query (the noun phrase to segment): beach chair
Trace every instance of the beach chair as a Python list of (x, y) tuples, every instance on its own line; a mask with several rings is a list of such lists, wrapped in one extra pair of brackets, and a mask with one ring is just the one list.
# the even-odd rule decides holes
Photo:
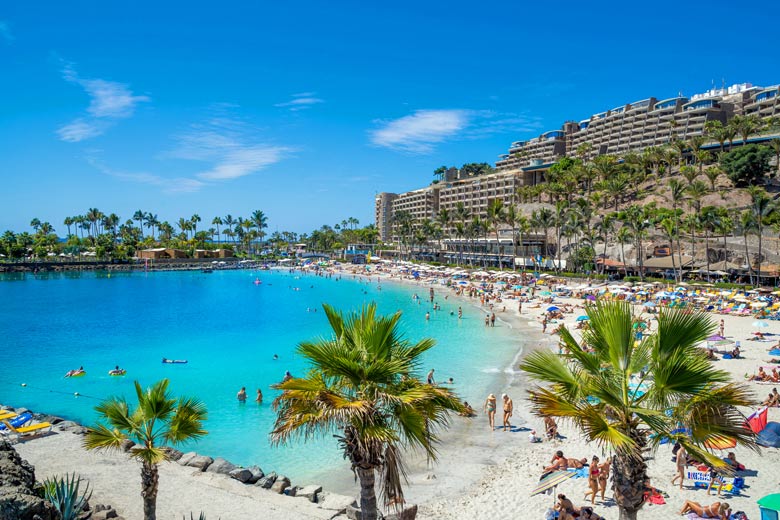
[(14, 412), (3, 410), (0, 414), (0, 420), (10, 419), (17, 416), (18, 415)]
[(51, 430), (52, 426), (49, 422), (44, 422), (21, 427), (14, 427), (6, 418), (1, 421), (5, 425), (6, 429), (0, 431), (4, 435), (12, 437), (16, 437), (17, 440), (27, 437), (31, 437)]

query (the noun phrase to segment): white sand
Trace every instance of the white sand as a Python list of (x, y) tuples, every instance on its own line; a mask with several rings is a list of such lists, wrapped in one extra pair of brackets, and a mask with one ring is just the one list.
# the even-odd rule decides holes
[[(422, 457), (410, 455), (410, 485), (407, 489), (407, 499), (421, 505), (419, 519), (481, 519), (509, 513), (516, 518), (541, 518), (554, 501), (551, 495), (527, 496), (537, 483), (543, 465), (547, 465), (553, 452), (561, 448), (568, 457), (589, 458), (595, 454), (603, 459), (607, 454), (587, 443), (569, 425), (561, 424), (560, 431), (567, 439), (530, 445), (527, 431), (508, 432), (490, 431), (480, 405), (475, 419), (454, 418), (452, 427), (444, 436), (445, 443), (438, 466), (428, 469)], [(198, 473), (194, 469), (166, 463), (161, 468), (158, 515), (162, 519), (178, 519), (191, 512), (205, 511), (210, 519), (220, 517), (224, 520), (252, 518), (281, 519), (331, 518), (334, 512), (323, 510), (303, 499), (280, 496), (252, 486), (245, 486), (224, 476)], [(109, 503), (128, 519), (141, 518), (140, 478), (137, 463), (128, 460), (126, 455), (108, 455), (84, 451), (80, 446), (80, 436), (62, 433), (17, 445), (20, 454), (35, 465), (38, 478), (75, 471), (89, 479), (95, 489), (94, 502)], [(745, 478), (747, 487), (739, 497), (725, 493), (721, 501), (727, 501), (735, 511), (744, 510), (750, 518), (759, 518), (756, 499), (780, 489), (780, 449), (762, 449), (761, 455), (742, 449), (735, 449), (737, 458), (758, 475)], [(665, 506), (645, 506), (639, 518), (664, 519), (676, 517), (683, 500), (694, 500), (706, 505), (718, 500), (687, 482), (682, 491), (669, 485), (675, 469), (671, 459), (671, 445), (662, 446), (648, 465), (653, 484), (670, 495)], [(770, 344), (744, 340), (751, 336), (752, 317), (724, 316), (726, 336), (741, 340), (744, 359), (716, 361), (717, 366), (730, 372), (741, 382), (745, 373), (752, 373), (769, 358), (767, 351)], [(507, 313), (497, 313), (498, 317), (526, 339), (533, 339), (536, 348), (555, 348), (557, 337), (542, 334), (537, 320), (546, 305), (533, 309), (525, 303), (521, 317), (516, 314), (516, 303), (507, 301)], [(524, 379), (514, 377), (495, 389), (494, 394), (508, 392), (515, 404), (514, 425), (526, 425), (542, 431), (541, 421), (531, 415), (525, 400)], [(326, 491), (358, 492), (349, 471), (345, 469), (322, 483)], [(586, 479), (571, 479), (557, 488), (580, 506), (588, 488)], [(596, 512), (610, 519), (619, 516), (608, 488), (606, 502), (596, 501)], [(772, 387), (749, 382), (762, 400)], [(780, 322), (768, 322), (771, 326), (762, 332), (780, 333)], [(780, 409), (769, 410), (769, 421), (780, 421)], [(580, 311), (576, 310), (564, 320), (570, 328)], [(556, 298), (556, 302), (580, 304), (579, 301)]]

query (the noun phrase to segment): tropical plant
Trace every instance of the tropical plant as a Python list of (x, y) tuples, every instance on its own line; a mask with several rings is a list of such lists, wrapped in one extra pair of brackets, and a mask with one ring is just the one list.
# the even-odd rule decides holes
[(642, 455), (646, 447), (655, 448), (666, 438), (679, 442), (696, 459), (724, 473), (731, 471), (724, 461), (705, 447), (709, 441), (733, 441), (742, 446), (757, 450), (752, 431), (745, 427), (745, 418), (737, 408), (754, 405), (750, 390), (745, 385), (732, 382), (728, 372), (715, 368), (697, 347), (716, 327), (706, 314), (664, 310), (659, 315), (657, 332), (642, 339), (637, 343), (631, 306), (622, 302), (599, 302), (588, 307), (589, 324), (580, 344), (564, 326), (559, 335), (568, 352), (561, 356), (547, 350), (539, 350), (528, 355), (520, 366), (537, 384), (529, 390), (529, 398), (533, 411), (536, 415), (557, 417), (569, 422), (589, 440), (611, 452), (613, 473), (612, 491), (619, 510), (619, 518), (633, 520), (643, 505), (647, 468)]
[(141, 478), (144, 516), (144, 520), (155, 520), (159, 473), (158, 465), (169, 457), (166, 445), (177, 445), (188, 440), (200, 438), (208, 433), (203, 429), (203, 422), (207, 417), (206, 407), (198, 400), (190, 397), (174, 398), (168, 389), (169, 379), (164, 379), (144, 390), (138, 382), (134, 383), (138, 403), (132, 411), (124, 398), (109, 398), (94, 408), (99, 416), (99, 422), (89, 429), (84, 439), (84, 447), (88, 450), (100, 450), (119, 451), (126, 439), (135, 443), (129, 455), (141, 463)]
[(340, 432), (339, 445), (360, 483), (361, 519), (372, 520), (379, 518), (375, 487), (376, 473), (380, 475), (380, 492), (385, 504), (402, 504), (405, 472), (402, 457), (402, 448), (409, 446), (423, 450), (431, 460), (435, 460), (439, 429), (448, 425), (449, 412), (464, 409), (452, 390), (424, 383), (417, 377), (422, 354), (434, 347), (434, 339), (424, 339), (414, 344), (402, 337), (399, 328), (401, 312), (386, 316), (376, 316), (376, 306), (372, 304), (346, 315), (327, 305), (323, 305), (332, 330), (331, 337), (298, 344), (297, 352), (312, 364), (308, 375), (273, 385), (283, 393), (273, 402), (278, 415), (271, 436), (273, 443), (289, 442), (293, 437), (308, 438), (313, 435)]
[(749, 144), (740, 147), (721, 156), (721, 165), (722, 167), (736, 187), (744, 187), (763, 183), (765, 175), (770, 171), (770, 160), (773, 154), (772, 150), (768, 147), (754, 144)]
[(62, 520), (76, 520), (82, 512), (91, 497), (92, 493), (87, 482), (83, 492), (80, 488), (83, 479), (74, 472), (73, 474), (67, 474), (63, 477), (53, 476), (44, 480), (42, 484), (43, 494), (43, 498), (54, 506), (54, 507), (60, 514)]

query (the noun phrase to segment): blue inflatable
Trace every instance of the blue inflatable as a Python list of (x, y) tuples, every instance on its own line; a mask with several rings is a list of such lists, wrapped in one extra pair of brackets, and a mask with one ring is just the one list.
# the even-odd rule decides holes
[(774, 422), (769, 422), (763, 430), (758, 433), (756, 442), (761, 446), (770, 447), (780, 447), (780, 423)]

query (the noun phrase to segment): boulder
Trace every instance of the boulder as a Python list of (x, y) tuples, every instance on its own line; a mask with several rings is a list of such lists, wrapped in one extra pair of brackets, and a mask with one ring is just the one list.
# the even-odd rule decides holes
[(26, 408), (22, 407), (15, 409), (15, 413), (18, 415), (20, 415), (29, 412), (30, 410)]
[(91, 516), (91, 520), (105, 520), (114, 519), (118, 518), (118, 513), (112, 508), (106, 509), (95, 513)]
[(61, 517), (52, 505), (37, 495), (34, 490), (36, 480), (33, 467), (19, 456), (11, 445), (4, 440), (0, 440), (0, 519), (31, 520), (35, 519), (46, 520), (55, 520)]
[(260, 479), (264, 477), (264, 473), (260, 467), (256, 465), (254, 465), (247, 468), (252, 473), (252, 477), (247, 481), (251, 484), (254, 484)]
[(284, 476), (278, 477), (271, 487), (270, 490), (278, 494), (283, 494), (287, 488), (289, 488), (291, 484), (290, 480)]
[(257, 481), (255, 485), (261, 487), (265, 489), (270, 489), (273, 484), (277, 478), (277, 473), (273, 472), (261, 478)]
[(301, 488), (302, 489), (297, 490), (295, 496), (300, 497), (307, 498), (311, 502), (317, 502), (317, 494), (322, 491), (322, 487), (317, 485), (309, 485)]
[(411, 504), (409, 505), (405, 505), (402, 509), (396, 510), (391, 507), (384, 516), (385, 520), (415, 520), (417, 512), (418, 506), (415, 504)]
[(88, 429), (79, 424), (72, 421), (63, 421), (57, 424), (58, 430), (68, 432), (79, 434), (85, 434)]
[(194, 458), (198, 456), (196, 452), (187, 452), (182, 455), (176, 462), (180, 465), (185, 466), (187, 466), (190, 461)]
[(213, 462), (213, 459), (210, 457), (201, 455), (197, 455), (184, 465), (197, 468), (201, 471), (206, 471)]
[(208, 465), (206, 471), (212, 473), (223, 474), (227, 475), (237, 467), (230, 462), (223, 458), (217, 457)]
[(237, 468), (229, 472), (229, 476), (234, 479), (238, 480), (243, 483), (249, 483), (253, 476), (253, 473), (249, 469), (243, 468)]
[(319, 508), (340, 513), (345, 513), (347, 506), (355, 502), (354, 497), (331, 493), (323, 492), (317, 494)]
[(168, 460), (173, 461), (178, 461), (183, 456), (182, 452), (176, 449), (169, 447), (165, 447), (161, 449), (167, 454)]

